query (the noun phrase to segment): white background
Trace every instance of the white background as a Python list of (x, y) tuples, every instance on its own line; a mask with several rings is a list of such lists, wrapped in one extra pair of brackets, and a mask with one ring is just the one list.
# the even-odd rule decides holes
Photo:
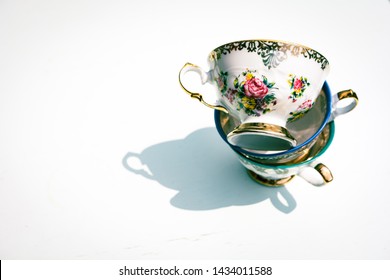
[[(333, 1), (203, 1), (132, 1), (100, 0), (34, 1), (0, 0), (0, 259), (183, 259), (390, 259), (390, 208), (388, 128), (389, 98), (390, 3), (386, 0)], [(187, 60), (207, 68), (206, 57), (212, 49), (227, 42), (254, 38), (268, 38), (298, 42), (318, 50), (330, 60), (331, 72), (327, 80), (333, 92), (351, 88), (357, 92), (360, 102), (355, 110), (337, 119), (335, 140), (321, 160), (333, 171), (334, 181), (322, 188), (315, 187), (298, 177), (284, 187), (276, 189), (265, 188), (251, 181), (233, 153), (218, 136), (214, 126), (213, 111), (188, 97), (178, 85), (178, 71)]]

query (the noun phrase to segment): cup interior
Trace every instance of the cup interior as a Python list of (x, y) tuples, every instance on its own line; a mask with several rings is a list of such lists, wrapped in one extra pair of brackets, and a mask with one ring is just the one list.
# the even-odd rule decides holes
[(239, 156), (243, 157), (248, 160), (253, 164), (271, 168), (282, 168), (283, 165), (284, 168), (293, 167), (298, 165), (307, 164), (317, 158), (327, 150), (333, 140), (334, 135), (335, 131), (335, 126), (333, 121), (326, 125), (319, 135), (314, 141), (312, 145), (302, 151), (299, 157), (289, 160), (284, 161), (283, 159), (273, 163), (271, 163), (268, 161), (263, 161), (245, 154), (240, 153), (236, 151)]
[(316, 161), (328, 148), (331, 144), (335, 133), (335, 126), (333, 121), (327, 124), (315, 141), (315, 144), (309, 149), (309, 153), (304, 159), (300, 159), (285, 165), (273, 165), (262, 163), (236, 151), (236, 153), (240, 162), (247, 170), (252, 179), (262, 184), (262, 185), (276, 187), (286, 184), (307, 167), (312, 167), (320, 173), (322, 177), (321, 183), (317, 182), (313, 184), (321, 185), (325, 182), (330, 182), (333, 178), (333, 177), (329, 169), (324, 165)]
[(331, 115), (331, 103), (332, 101), (331, 92), (327, 82), (325, 82), (321, 90), (321, 92), (314, 105), (313, 108), (299, 119), (288, 124), (287, 129), (296, 140), (297, 144), (296, 146), (287, 150), (279, 151), (263, 151), (247, 149), (230, 144), (227, 139), (227, 135), (241, 122), (233, 116), (217, 110), (215, 110), (215, 122), (217, 130), (222, 138), (231, 148), (240, 153), (255, 157), (261, 157), (265, 159), (270, 158), (275, 158), (287, 155), (299, 151), (303, 148), (311, 143), (321, 132), (325, 127)]

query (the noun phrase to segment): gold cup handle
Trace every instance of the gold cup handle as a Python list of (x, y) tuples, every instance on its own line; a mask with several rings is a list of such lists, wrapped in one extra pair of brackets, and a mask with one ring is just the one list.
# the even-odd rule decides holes
[[(335, 95), (333, 97), (332, 111), (332, 115), (330, 121), (334, 120), (337, 116), (345, 114), (351, 111), (357, 106), (358, 102), (358, 97), (356, 93), (352, 90), (350, 89), (348, 90), (344, 90), (339, 92)], [(342, 106), (341, 105), (346, 102), (346, 105)]]
[(324, 183), (328, 183), (332, 181), (333, 180), (333, 176), (332, 173), (329, 168), (325, 165), (321, 163), (319, 163), (314, 166), (314, 169), (318, 171), (318, 172), (322, 177), (324, 181)]
[[(325, 165), (321, 163), (315, 162), (314, 162), (302, 169), (299, 174), (302, 178), (313, 185), (318, 186), (322, 186), (332, 181), (333, 177), (332, 173), (329, 168)], [(306, 173), (305, 170), (311, 171), (309, 169), (313, 170), (314, 169), (321, 177), (321, 179), (318, 178), (318, 176), (313, 176), (312, 173), (313, 171), (309, 172), (311, 173)]]
[(182, 76), (186, 73), (190, 71), (198, 73), (200, 75), (202, 84), (204, 84), (209, 81), (211, 80), (210, 77), (209, 73), (205, 72), (202, 68), (194, 64), (190, 63), (186, 63), (181, 69), (179, 73), (179, 81), (180, 85), (185, 92), (191, 96), (189, 97), (199, 100), (201, 103), (210, 108), (222, 111), (226, 113), (228, 113), (227, 109), (224, 107), (220, 105), (215, 104), (215, 105), (207, 103), (209, 102), (204, 101), (202, 94), (190, 91), (183, 85), (182, 80)]

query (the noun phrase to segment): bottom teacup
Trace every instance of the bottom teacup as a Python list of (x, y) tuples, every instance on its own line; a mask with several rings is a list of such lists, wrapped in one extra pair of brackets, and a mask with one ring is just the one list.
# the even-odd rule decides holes
[(288, 164), (297, 159), (302, 160), (320, 134), (326, 125), (337, 117), (351, 111), (356, 107), (358, 100), (356, 95), (352, 90), (341, 91), (333, 96), (327, 82), (325, 82), (320, 95), (317, 99), (312, 109), (301, 118), (289, 124), (288, 129), (297, 141), (297, 145), (293, 148), (275, 153), (275, 151), (256, 151), (245, 149), (241, 147), (231, 145), (227, 139), (227, 135), (238, 125), (239, 120), (230, 115), (220, 111), (215, 110), (214, 118), (217, 131), (223, 140), (234, 150), (238, 152), (251, 157), (261, 163), (272, 165)]
[(251, 178), (265, 186), (281, 186), (289, 182), (297, 175), (301, 177), (310, 183), (317, 186), (321, 186), (333, 180), (333, 176), (328, 167), (318, 161), (319, 157), (326, 151), (332, 142), (335, 131), (335, 125), (333, 121), (326, 125), (318, 137), (315, 142), (305, 154), (303, 158), (299, 158), (287, 164), (275, 165), (270, 165), (261, 163), (256, 159), (236, 151), (235, 151), (241, 164), (246, 168)]

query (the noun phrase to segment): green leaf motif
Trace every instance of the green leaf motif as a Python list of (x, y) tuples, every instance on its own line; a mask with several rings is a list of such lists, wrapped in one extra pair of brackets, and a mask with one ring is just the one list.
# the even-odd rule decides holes
[(276, 52), (283, 52), (287, 58), (288, 55), (297, 56), (303, 56), (304, 58), (311, 59), (317, 62), (321, 68), (321, 69), (325, 69), (329, 63), (327, 59), (323, 56), (314, 50), (298, 45), (275, 41), (259, 40), (250, 40), (246, 41), (240, 41), (229, 43), (219, 47), (214, 50), (216, 54), (217, 59), (221, 59), (222, 55), (226, 55), (234, 51), (238, 51), (245, 50), (248, 52), (255, 52), (261, 57), (264, 64), (266, 66), (270, 69), (278, 66), (280, 62), (278, 56), (275, 55)]
[(238, 78), (236, 77), (233, 82), (234, 87), (237, 89), (239, 84)]

